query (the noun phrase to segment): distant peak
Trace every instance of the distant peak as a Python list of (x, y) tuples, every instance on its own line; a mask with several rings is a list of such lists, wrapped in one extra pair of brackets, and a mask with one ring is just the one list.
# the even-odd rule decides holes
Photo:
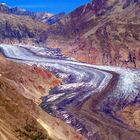
[(17, 9), (15, 10), (25, 12), (27, 10), (22, 8), (16, 7), (12, 9)]
[(1, 6), (10, 7), (5, 3), (0, 3)]
[(0, 3), (3, 5), (8, 5), (5, 3)]

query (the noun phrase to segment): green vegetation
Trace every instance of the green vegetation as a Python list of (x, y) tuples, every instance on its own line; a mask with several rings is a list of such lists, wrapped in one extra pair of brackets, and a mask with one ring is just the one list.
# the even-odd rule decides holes
[(24, 125), (23, 129), (17, 129), (16, 131), (18, 135), (16, 136), (21, 140), (52, 140), (47, 136), (49, 135), (44, 134), (42, 130), (38, 128), (38, 127), (35, 121), (31, 121), (31, 122), (26, 121), (25, 126)]

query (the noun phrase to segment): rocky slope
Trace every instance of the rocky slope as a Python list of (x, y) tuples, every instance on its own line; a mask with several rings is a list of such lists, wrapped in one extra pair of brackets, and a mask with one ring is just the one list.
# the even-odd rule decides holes
[(0, 4), (0, 43), (15, 44), (20, 44), (18, 43), (27, 44), (45, 44), (46, 47), (47, 32), (48, 26), (56, 23), (60, 21), (60, 19), (66, 14), (62, 13), (54, 15), (46, 12), (31, 12), (24, 9), (18, 8), (19, 7), (12, 8), (4, 4)]
[[(41, 118), (37, 119), (43, 127), (47, 129), (50, 136), (55, 135), (60, 139), (65, 140), (83, 140), (84, 138), (77, 135), (80, 133), (89, 140), (139, 140), (140, 136), (140, 106), (139, 102), (140, 96), (140, 69), (133, 69), (116, 67), (108, 66), (98, 66), (60, 58), (54, 59), (53, 57), (47, 58), (41, 55), (38, 47), (25, 47), (27, 46), (20, 47), (12, 45), (0, 45), (1, 51), (6, 57), (14, 61), (17, 61), (18, 63), (33, 64), (44, 69), (48, 69), (59, 77), (63, 80), (62, 84), (54, 88), (50, 91), (48, 96), (43, 96), (40, 106), (46, 113), (47, 118)], [(73, 131), (78, 134), (76, 135), (67, 127), (63, 127), (62, 123), (53, 123), (50, 121), (44, 122), (49, 117), (48, 113), (56, 119), (58, 118), (62, 120), (67, 124), (75, 129), (77, 131)], [(49, 125), (47, 124), (51, 124), (51, 130)], [(44, 50), (46, 48), (41, 48)]]
[(11, 44), (12, 43), (28, 43), (32, 44), (33, 43), (43, 43), (46, 39), (46, 31), (48, 27), (45, 23), (42, 23), (34, 20), (28, 17), (24, 17), (20, 16), (7, 14), (3, 13), (0, 13), (0, 43), (4, 43), (3, 42)]
[[(25, 96), (30, 99), (37, 103), (39, 103), (40, 99), (41, 96), (48, 95), (49, 91), (51, 88), (61, 84), (61, 80), (58, 79), (49, 72), (41, 69), (35, 66), (32, 67), (24, 65), (19, 65), (15, 63), (13, 63), (9, 61), (7, 61), (1, 58), (0, 65), (0, 71), (1, 77), (6, 78), (10, 81), (14, 81), (15, 84), (24, 91), (24, 96)], [(28, 75), (27, 73), (28, 70)]]
[(94, 0), (94, 1), (78, 8), (65, 17), (56, 25), (51, 27), (48, 32), (48, 46), (53, 47), (60, 47), (63, 51), (66, 54), (82, 61), (94, 64), (99, 64), (112, 65), (130, 67), (140, 67), (140, 37), (139, 33), (140, 21), (140, 2), (137, 0)]
[(41, 97), (48, 95), (50, 89), (61, 84), (62, 81), (53, 75), (47, 70), (39, 68), (35, 65), (31, 66), (17, 63), (7, 60), (2, 56), (0, 56), (0, 101), (1, 99), (0, 106), (0, 120), (0, 140), (37, 140), (61, 140), (59, 139), (68, 140), (72, 140), (76, 138), (79, 140), (85, 140), (80, 134), (76, 133), (76, 131), (60, 120), (51, 116), (47, 113), (43, 111), (39, 106)]
[[(48, 134), (47, 133), (45, 129), (38, 123), (36, 119), (39, 117), (39, 108), (37, 105), (40, 97), (44, 94), (44, 95), (48, 94), (49, 89), (54, 86), (59, 85), (60, 81), (55, 78), (52, 74), (44, 70), (37, 68), (28, 67), (24, 65), (21, 65), (8, 61), (1, 56), (0, 57), (0, 101), (1, 99), (0, 106), (0, 118), (0, 139), (3, 140), (16, 140), (20, 139), (24, 140), (40, 139), (45, 140), (49, 140)], [(27, 73), (28, 70), (28, 75)]]
[(35, 118), (38, 113), (38, 109), (36, 105), (30, 100), (27, 99), (22, 96), (20, 92), (14, 84), (15, 83), (9, 82), (9, 80), (2, 77), (0, 77), (0, 101), (1, 99), (0, 106), (0, 139), (3, 140), (19, 140), (17, 139), (28, 140), (37, 139), (41, 138), (45, 140), (45, 139), (49, 140), (48, 135), (47, 133), (36, 120)]

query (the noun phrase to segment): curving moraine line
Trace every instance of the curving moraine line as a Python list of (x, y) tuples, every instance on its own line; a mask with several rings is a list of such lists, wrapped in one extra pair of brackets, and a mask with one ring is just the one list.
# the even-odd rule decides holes
[[(140, 133), (136, 131), (130, 129), (126, 124), (121, 121), (121, 119), (115, 116), (115, 112), (120, 110), (127, 105), (134, 102), (139, 97), (140, 91), (140, 71), (138, 70), (125, 69), (113, 67), (101, 66), (96, 66), (78, 62), (76, 61), (68, 60), (57, 53), (57, 56), (53, 53), (48, 56), (46, 53), (42, 53), (43, 51), (45, 52), (45, 48), (29, 47), (20, 46), (22, 47), (6, 45), (0, 45), (0, 52), (6, 57), (10, 59), (15, 61), (32, 65), (35, 64), (39, 67), (46, 69), (48, 69), (59, 77), (63, 78), (63, 84), (51, 90), (49, 96), (43, 97), (42, 98), (41, 108), (46, 111), (50, 114), (56, 117), (60, 118), (72, 126), (80, 133), (86, 137), (90, 140), (126, 140), (124, 139), (134, 140), (132, 139), (139, 140), (140, 138)], [(53, 56), (51, 57), (52, 54), (56, 56)]]

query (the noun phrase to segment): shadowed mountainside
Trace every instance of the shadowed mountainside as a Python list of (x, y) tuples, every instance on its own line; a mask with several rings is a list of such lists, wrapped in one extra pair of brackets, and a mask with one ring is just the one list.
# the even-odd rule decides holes
[(60, 13), (56, 15), (51, 14), (46, 12), (42, 12), (38, 13), (39, 12), (33, 12), (27, 11), (24, 9), (19, 8), (17, 7), (13, 8), (6, 6), (8, 5), (0, 4), (0, 33), (1, 31), (0, 38), (0, 43), (15, 44), (21, 43), (24, 44), (32, 44), (43, 45), (43, 43), (46, 47), (47, 32), (48, 26), (54, 24), (60, 20), (65, 15), (64, 13)]
[(34, 20), (28, 17), (24, 17), (20, 16), (7, 14), (4, 13), (0, 13), (0, 43), (10, 43), (8, 44), (15, 43), (25, 43), (29, 44), (36, 43), (41, 43), (45, 42), (46, 38), (47, 38), (46, 31), (48, 27), (49, 26), (44, 23), (42, 23)]

